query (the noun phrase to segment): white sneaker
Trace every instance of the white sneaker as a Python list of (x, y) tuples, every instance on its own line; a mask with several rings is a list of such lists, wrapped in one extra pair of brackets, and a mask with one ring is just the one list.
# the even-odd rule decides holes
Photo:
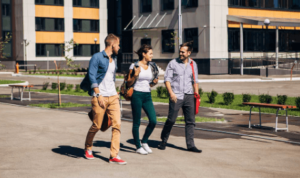
[(147, 151), (150, 155), (152, 152), (152, 151), (148, 145), (147, 143), (143, 143), (141, 144), (145, 151)]
[(147, 155), (149, 153), (145, 150), (144, 149), (143, 147), (142, 147), (138, 149), (137, 148), (136, 153), (144, 155)]

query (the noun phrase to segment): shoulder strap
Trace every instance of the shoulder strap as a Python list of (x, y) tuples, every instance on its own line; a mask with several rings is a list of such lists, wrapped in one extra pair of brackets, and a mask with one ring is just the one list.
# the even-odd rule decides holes
[(193, 64), (193, 60), (191, 58), (191, 63), (190, 63), (192, 70), (193, 75), (194, 85), (196, 83), (195, 78), (194, 68)]

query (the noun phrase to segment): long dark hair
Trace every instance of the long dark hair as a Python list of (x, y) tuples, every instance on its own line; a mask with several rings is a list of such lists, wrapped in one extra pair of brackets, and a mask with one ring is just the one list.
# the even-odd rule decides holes
[(139, 60), (142, 60), (143, 58), (143, 53), (146, 53), (144, 54), (148, 53), (149, 50), (152, 50), (152, 47), (151, 46), (147, 44), (143, 44), (139, 50), (135, 52), (139, 57)]

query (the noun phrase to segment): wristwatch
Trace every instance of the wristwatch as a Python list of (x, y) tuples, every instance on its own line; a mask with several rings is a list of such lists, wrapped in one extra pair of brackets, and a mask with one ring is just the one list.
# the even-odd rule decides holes
[(98, 98), (98, 97), (102, 95), (99, 93), (98, 92), (95, 96)]

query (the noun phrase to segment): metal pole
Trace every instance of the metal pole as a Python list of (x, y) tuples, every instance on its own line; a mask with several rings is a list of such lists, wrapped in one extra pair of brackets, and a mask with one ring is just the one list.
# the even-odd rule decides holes
[[(266, 29), (265, 38), (265, 42), (266, 40), (265, 44), (267, 44), (267, 37), (268, 29), (268, 25), (266, 25)], [(267, 57), (267, 61), (266, 72), (266, 76), (268, 79), (268, 63), (269, 65), (268, 60), (268, 55), (265, 57)], [(267, 52), (266, 51), (266, 53), (267, 53)]]
[(180, 46), (182, 43), (182, 20), (181, 5), (181, 0), (178, 0), (179, 6), (178, 12), (179, 10), (178, 15), (178, 26), (179, 24), (178, 29), (178, 39), (179, 37), (178, 41)]
[(47, 72), (49, 69), (49, 51), (47, 51)]
[(276, 26), (276, 69), (278, 69), (278, 60), (279, 46), (279, 33), (278, 26)]
[(241, 71), (240, 72), (242, 76), (243, 74), (243, 42), (244, 44), (243, 39), (243, 23), (241, 23), (240, 26), (240, 52), (241, 64), (240, 65)]

